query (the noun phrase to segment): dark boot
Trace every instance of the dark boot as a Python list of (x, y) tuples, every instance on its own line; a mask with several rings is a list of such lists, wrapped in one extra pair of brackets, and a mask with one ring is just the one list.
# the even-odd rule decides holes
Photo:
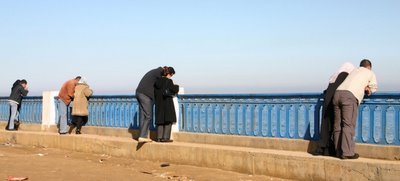
[(76, 126), (73, 124), (71, 124), (69, 129), (68, 133), (71, 134), (73, 130)]
[(20, 123), (17, 119), (17, 121), (15, 121), (14, 128), (16, 130), (18, 130), (20, 125)]

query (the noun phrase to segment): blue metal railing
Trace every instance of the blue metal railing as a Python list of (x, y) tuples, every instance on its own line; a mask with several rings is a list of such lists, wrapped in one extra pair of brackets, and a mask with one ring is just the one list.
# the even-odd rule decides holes
[(318, 104), (321, 95), (315, 94), (273, 94), (267, 95), (245, 94), (239, 95), (185, 95), (180, 97), (181, 115), (182, 113), (181, 126), (182, 131), (209, 133), (238, 135), (270, 137), (289, 138), (304, 138), (308, 139), (315, 138), (315, 133), (319, 132), (318, 125), (312, 120), (318, 120), (320, 115), (319, 110), (320, 104)]
[[(111, 127), (122, 128), (139, 129), (139, 118), (138, 112), (139, 108), (135, 96), (129, 95), (110, 95), (108, 96), (91, 96), (89, 99), (89, 119), (87, 125), (90, 126), (94, 126)], [(56, 122), (60, 121), (59, 120), (58, 107), (58, 100), (56, 97), (55, 101), (56, 107)], [(72, 110), (70, 106), (68, 114), (68, 122), (70, 123), (72, 119), (71, 112)]]
[[(88, 108), (89, 112), (89, 119), (87, 125), (92, 126), (113, 127), (124, 128), (139, 129), (138, 109), (139, 110), (137, 101), (135, 96), (131, 95), (110, 95), (108, 96), (91, 96), (89, 99), (89, 104)], [(57, 108), (58, 104), (58, 100), (56, 97), (55, 101), (56, 105), (56, 118), (58, 122), (59, 117)], [(68, 122), (72, 121), (71, 115), (68, 115)], [(154, 125), (150, 127), (154, 130)]]
[[(180, 130), (189, 132), (268, 137), (315, 140), (319, 140), (319, 133), (322, 99), (322, 94), (251, 94), (207, 95), (180, 95), (178, 99), (180, 112)], [(359, 109), (358, 120), (356, 130), (356, 141), (360, 143), (400, 145), (400, 93), (377, 93), (370, 97), (365, 98)], [(92, 96), (89, 101), (89, 120), (88, 125), (96, 126), (130, 128), (138, 129), (138, 105), (134, 95), (117, 95), (115, 96)], [(21, 112), (21, 119), (26, 122), (35, 123), (41, 123), (41, 97), (25, 97)], [(0, 120), (8, 120), (9, 111), (8, 98), (0, 96)]]
[(94, 126), (98, 126), (117, 127), (139, 129), (138, 116), (138, 104), (135, 96), (91, 96), (89, 104), (89, 114), (90, 114), (89, 118), (88, 125)]
[[(23, 123), (40, 124), (41, 124), (42, 116), (42, 97), (40, 96), (28, 96), (30, 97), (25, 97), (22, 102), (22, 106), (21, 106), (19, 118)], [(10, 109), (8, 101), (8, 97), (0, 97), (0, 120), (3, 121), (8, 121), (10, 112), (9, 108)]]
[[(180, 96), (180, 110), (181, 114), (180, 125), (180, 130), (189, 132), (223, 134), (268, 137), (318, 140), (321, 114), (322, 99), (322, 94), (233, 94), (231, 95), (186, 95)], [(359, 109), (359, 114), (356, 131), (356, 141), (360, 143), (383, 144), (400, 145), (399, 139), (400, 135), (399, 121), (400, 97), (400, 93), (380, 93), (366, 98)]]

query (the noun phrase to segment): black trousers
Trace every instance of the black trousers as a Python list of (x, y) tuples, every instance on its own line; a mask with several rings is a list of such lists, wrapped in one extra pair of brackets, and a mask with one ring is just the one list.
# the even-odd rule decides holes
[(72, 125), (73, 123), (74, 127), (75, 125), (77, 130), (81, 130), (82, 126), (86, 125), (86, 124), (88, 120), (88, 116), (73, 116), (72, 121)]
[(321, 128), (320, 131), (320, 139), (318, 142), (317, 149), (315, 152), (319, 154), (330, 155), (335, 155), (335, 151), (333, 143), (333, 139), (332, 134), (333, 130), (334, 118), (334, 113), (332, 100), (336, 89), (337, 87), (333, 84), (329, 84), (329, 86), (328, 87), (324, 93), (324, 100), (322, 110)]
[(169, 140), (170, 138), (172, 126), (172, 123), (164, 125), (157, 125), (157, 139), (162, 139)]

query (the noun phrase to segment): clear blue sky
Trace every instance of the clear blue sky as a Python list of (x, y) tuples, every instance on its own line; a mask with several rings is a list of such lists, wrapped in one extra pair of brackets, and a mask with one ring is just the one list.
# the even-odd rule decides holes
[(24, 78), (30, 83), (31, 95), (40, 95), (42, 90), (58, 90), (63, 82), (78, 75), (86, 77), (96, 94), (133, 94), (140, 79), (148, 70), (165, 65), (173, 66), (177, 73), (173, 78), (175, 82), (185, 88), (186, 93), (275, 93), (298, 92), (319, 92), (326, 88), (329, 77), (341, 64), (347, 61), (358, 64), (361, 59), (368, 58), (373, 61), (373, 69), (377, 75), (380, 91), (399, 91), (400, 43), (400, 1), (354, 0), (356, 1), (266, 0), (167, 0), (128, 0), (124, 1), (80, 0), (56, 1), (50, 0), (14, 0), (0, 2), (0, 95), (8, 97), (13, 80)]

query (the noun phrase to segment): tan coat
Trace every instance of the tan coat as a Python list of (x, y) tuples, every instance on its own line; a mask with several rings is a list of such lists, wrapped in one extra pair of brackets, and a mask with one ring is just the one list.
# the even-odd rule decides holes
[(88, 97), (92, 95), (93, 93), (93, 92), (89, 87), (87, 84), (83, 84), (80, 83), (75, 86), (74, 100), (72, 112), (72, 115), (77, 116), (87, 116), (89, 115), (88, 106)]

